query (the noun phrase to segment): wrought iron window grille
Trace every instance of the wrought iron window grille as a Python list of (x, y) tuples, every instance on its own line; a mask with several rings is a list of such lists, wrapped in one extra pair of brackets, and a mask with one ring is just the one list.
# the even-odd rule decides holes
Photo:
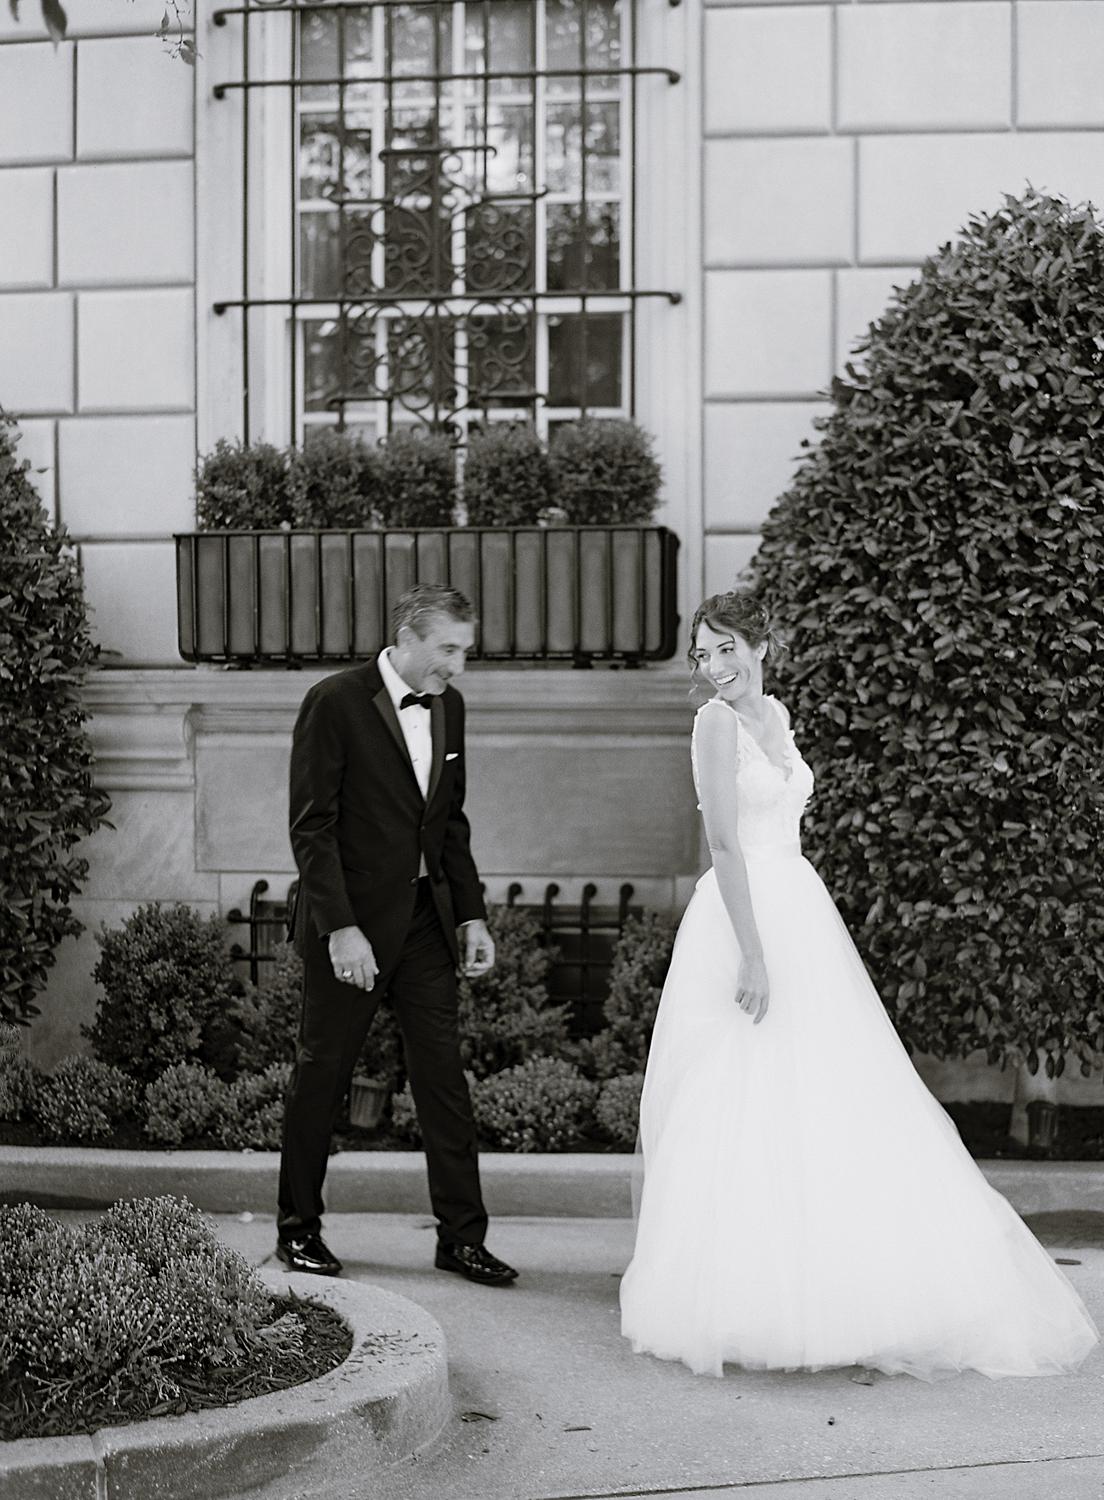
[[(570, 1005), (574, 1035), (592, 1035), (604, 1025), (603, 1004), (608, 992), (614, 950), (628, 918), (641, 916), (644, 908), (632, 902), (634, 887), (624, 882), (618, 888), (615, 902), (598, 903), (599, 887), (591, 881), (584, 884), (579, 903), (560, 903), (561, 887), (554, 882), (547, 883), (539, 900), (524, 902), (525, 885), (515, 881), (508, 887), (504, 905), (531, 913), (539, 923), (541, 944), (558, 950), (549, 978), (550, 1002)], [(230, 951), (234, 960), (246, 966), (252, 984), (260, 984), (271, 971), (277, 944), (284, 940), (287, 914), (297, 883), (292, 881), (284, 900), (270, 898), (268, 881), (261, 879), (252, 886), (247, 911), (235, 908), (227, 914), (228, 924), (247, 927), (247, 943), (234, 942)]]
[[(461, 443), (471, 422), (522, 418), (548, 424), (582, 415), (632, 413), (637, 305), (646, 298), (679, 303), (679, 291), (635, 285), (636, 169), (633, 141), (642, 88), (655, 81), (677, 84), (681, 75), (671, 67), (636, 62), (633, 0), (250, 0), (214, 11), (216, 26), (240, 26), (240, 74), (213, 83), (215, 101), (241, 95), (241, 295), (218, 297), (215, 314), (239, 313), (243, 439), (256, 431), (250, 387), (254, 319), (266, 309), (286, 311), (290, 437), (303, 442), (313, 424), (359, 425), (380, 436), (400, 425), (421, 423), (448, 431)], [(288, 286), (255, 295), (251, 243), (260, 196), (250, 95), (271, 90), (286, 92), (290, 125)], [(259, 67), (249, 38), (255, 22), (286, 17), (293, 68), (277, 77)], [(306, 51), (311, 26), (316, 56)]]

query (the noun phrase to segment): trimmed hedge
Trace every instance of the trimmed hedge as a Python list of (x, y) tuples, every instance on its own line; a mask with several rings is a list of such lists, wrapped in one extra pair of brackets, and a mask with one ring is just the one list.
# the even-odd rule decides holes
[(908, 1044), (943, 1057), (984, 1049), (992, 1063), (1010, 1058), (1060, 1074), (1068, 1053), (1088, 1064), (1104, 1050), (1104, 788), (1101, 776), (1104, 625), (1104, 233), (1092, 210), (1030, 191), (973, 220), (897, 292), (832, 390), (833, 410), (818, 422), (821, 435), (767, 521), (750, 580), (789, 628), (791, 651), (777, 666), (778, 692), (791, 708), (804, 753), (823, 783), (807, 814), (806, 839)]

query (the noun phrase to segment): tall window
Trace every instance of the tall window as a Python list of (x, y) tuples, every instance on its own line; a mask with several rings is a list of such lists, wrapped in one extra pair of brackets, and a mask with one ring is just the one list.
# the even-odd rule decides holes
[[(292, 30), (290, 90), (293, 230), (287, 298), (266, 298), (287, 308), (292, 428), (298, 441), (324, 423), (360, 428), (373, 437), (416, 421), (446, 426), (461, 436), (472, 421), (532, 419), (543, 432), (580, 414), (621, 415), (633, 411), (634, 310), (638, 297), (675, 295), (634, 286), (633, 137), (641, 75), (678, 76), (665, 68), (633, 65), (631, 0), (443, 0), (414, 4), (391, 0), (258, 5), (268, 19), (285, 10)], [(262, 299), (242, 301), (244, 323)], [(244, 89), (274, 85), (249, 81), (247, 55)], [(228, 13), (251, 19), (249, 4)]]

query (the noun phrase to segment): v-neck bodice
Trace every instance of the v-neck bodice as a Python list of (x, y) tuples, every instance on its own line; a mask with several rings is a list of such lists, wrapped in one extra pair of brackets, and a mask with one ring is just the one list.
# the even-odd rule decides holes
[(691, 743), (691, 752), (695, 786), (701, 799), (696, 749), (698, 727), (705, 712), (725, 712), (733, 715), (738, 725), (735, 760), (732, 766), (732, 795), (736, 797), (741, 846), (746, 851), (792, 846), (799, 841), (801, 816), (813, 789), (813, 775), (796, 745), (791, 731), (786, 728), (781, 706), (776, 699), (768, 698), (784, 729), (785, 767), (774, 761), (740, 721), (734, 709), (722, 699), (714, 698), (702, 706), (696, 715)]

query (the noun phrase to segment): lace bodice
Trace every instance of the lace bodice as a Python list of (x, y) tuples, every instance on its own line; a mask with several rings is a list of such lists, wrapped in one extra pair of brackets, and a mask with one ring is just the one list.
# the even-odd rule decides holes
[[(813, 774), (799, 752), (777, 700), (768, 696), (767, 700), (782, 721), (785, 732), (785, 770), (779, 768), (766, 754), (755, 739), (741, 726), (738, 730), (736, 759), (732, 769), (732, 794), (736, 797), (740, 843), (744, 853), (793, 846), (799, 843), (801, 815), (813, 791)], [(700, 788), (696, 745), (699, 723), (703, 714), (710, 712), (736, 713), (724, 700), (715, 697), (702, 706), (695, 717), (691, 743), (691, 754), (695, 788), (700, 799)]]

